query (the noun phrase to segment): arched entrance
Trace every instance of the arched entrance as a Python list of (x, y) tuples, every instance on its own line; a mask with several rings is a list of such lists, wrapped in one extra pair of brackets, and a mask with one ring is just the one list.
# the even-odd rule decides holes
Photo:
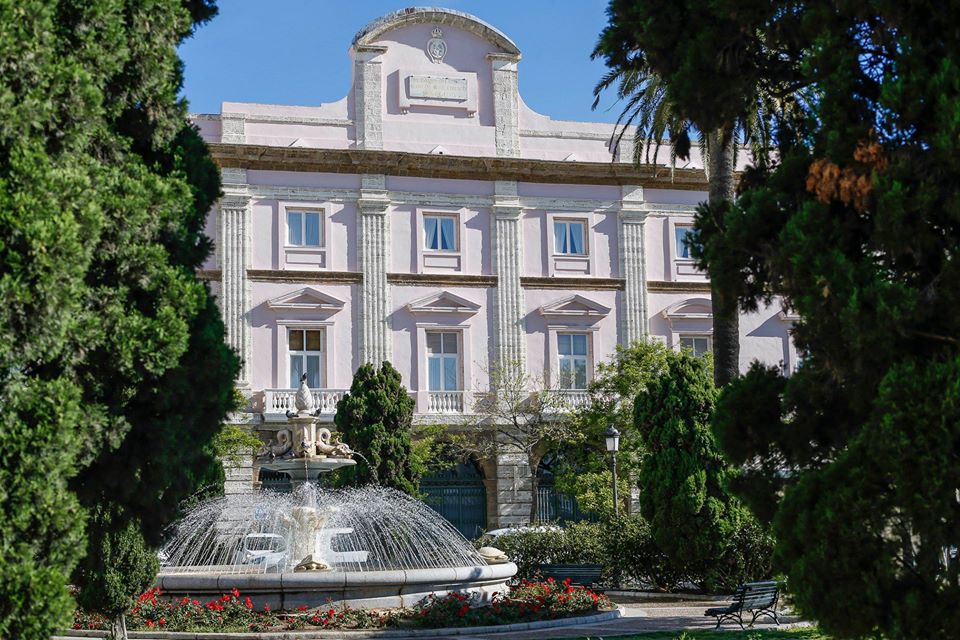
[(574, 496), (558, 492), (555, 486), (554, 468), (557, 463), (557, 458), (549, 453), (541, 461), (537, 469), (537, 522), (557, 522), (562, 523), (575, 522), (594, 519), (591, 515), (581, 510)]
[(454, 467), (434, 473), (421, 479), (420, 490), (424, 495), (424, 502), (448, 520), (468, 539), (477, 538), (487, 526), (486, 509), (486, 492), (481, 471), (472, 461), (458, 463)]

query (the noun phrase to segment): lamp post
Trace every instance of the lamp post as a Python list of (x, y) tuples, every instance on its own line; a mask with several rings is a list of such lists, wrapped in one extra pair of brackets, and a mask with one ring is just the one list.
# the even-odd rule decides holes
[(611, 454), (612, 462), (612, 480), (614, 516), (616, 519), (619, 515), (618, 493), (617, 478), (617, 454), (619, 447), (620, 432), (611, 424), (605, 433), (605, 438), (606, 450)]

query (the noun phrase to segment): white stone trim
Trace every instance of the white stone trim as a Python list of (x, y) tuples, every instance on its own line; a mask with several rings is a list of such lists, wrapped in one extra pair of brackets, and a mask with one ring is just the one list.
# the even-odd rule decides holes
[[(481, 305), (446, 291), (440, 291), (427, 296), (410, 302), (407, 306), (408, 311), (413, 314), (432, 314), (436, 313), (474, 315), (480, 310)], [(442, 301), (443, 305), (435, 304)]]
[(513, 54), (491, 53), (486, 56), (491, 63), (495, 132), (496, 156), (501, 157), (520, 157), (519, 128), (519, 106), (517, 65), (520, 59), (519, 53)]
[(221, 125), (221, 143), (243, 144), (246, 142), (245, 127), (245, 123), (246, 115), (242, 113), (233, 113), (225, 112), (220, 115)]
[[(595, 222), (595, 216), (593, 212), (578, 211), (563, 212), (547, 211), (545, 216), (546, 226), (544, 253), (547, 257), (548, 271), (548, 276), (571, 277), (590, 277), (596, 275), (595, 259), (596, 253), (595, 247), (596, 243), (594, 230)], [(563, 254), (555, 252), (554, 227), (555, 223), (564, 221), (583, 222), (586, 254)], [(562, 270), (559, 266), (564, 263), (581, 264), (585, 270), (580, 272)]]
[(514, 364), (524, 368), (526, 360), (526, 342), (524, 296), (520, 282), (523, 266), (522, 210), (517, 193), (517, 183), (510, 181), (496, 181), (494, 185), (495, 193), (495, 203), (491, 208), (491, 257), (493, 274), (498, 277), (498, 286), (493, 289), (494, 296), (493, 327), (495, 362), (491, 365), (510, 366)]
[(358, 201), (358, 257), (360, 269), (362, 273), (359, 338), (360, 363), (371, 363), (378, 366), (384, 361), (392, 358), (391, 332), (389, 324), (391, 297), (386, 275), (391, 265), (390, 256), (389, 208), (391, 203), (385, 191), (385, 175), (365, 174), (361, 176), (361, 189)]
[(469, 390), (473, 389), (472, 380), (472, 353), (469, 323), (455, 324), (449, 322), (438, 322), (424, 321), (416, 323), (415, 342), (413, 346), (414, 360), (414, 369), (412, 373), (416, 381), (411, 380), (411, 387), (416, 395), (416, 412), (422, 414), (427, 413), (428, 409), (429, 379), (427, 357), (427, 348), (426, 333), (435, 331), (454, 332), (459, 334), (459, 345), (461, 390), (464, 394), (464, 400), (463, 405), (466, 410), (473, 406), (472, 395)]
[(647, 290), (645, 235), (645, 222), (648, 214), (644, 207), (644, 193), (642, 187), (634, 185), (622, 186), (618, 228), (618, 246), (620, 275), (625, 281), (624, 291), (617, 296), (621, 299), (620, 328), (621, 344), (627, 345), (648, 335)]
[(251, 348), (248, 313), (249, 285), (246, 272), (250, 264), (251, 243), (250, 238), (250, 197), (244, 194), (228, 194), (219, 201), (219, 233), (218, 244), (220, 248), (221, 284), (220, 298), (222, 315), (226, 330), (227, 344), (236, 351), (241, 360), (237, 383), (240, 388), (248, 388), (250, 381)]
[[(417, 207), (415, 212), (414, 235), (413, 239), (416, 250), (416, 265), (419, 273), (464, 273), (465, 269), (464, 260), (465, 252), (463, 246), (466, 231), (465, 220), (467, 208), (433, 207)], [(457, 249), (453, 251), (437, 251), (425, 249), (424, 243), (424, 216), (454, 217), (455, 225)], [(451, 265), (448, 269), (437, 264), (427, 266), (431, 259), (436, 263), (440, 263), (445, 258), (450, 258)]]
[(356, 142), (356, 149), (383, 149), (382, 115), (383, 109), (383, 88), (381, 55), (387, 52), (386, 46), (363, 45), (356, 48), (354, 80), (354, 115)]
[[(278, 269), (283, 270), (328, 270), (330, 261), (329, 248), (329, 240), (331, 231), (330, 208), (316, 201), (304, 201), (278, 200), (276, 217)], [(321, 244), (317, 246), (302, 246), (288, 245), (287, 211), (301, 211), (318, 212), (321, 216)], [(308, 258), (314, 258), (314, 262), (289, 262), (290, 256), (302, 256)]]
[[(320, 311), (337, 312), (345, 306), (346, 302), (342, 300), (311, 287), (305, 287), (270, 300), (265, 304), (271, 309)], [(296, 302), (300, 298), (305, 298), (307, 302)]]

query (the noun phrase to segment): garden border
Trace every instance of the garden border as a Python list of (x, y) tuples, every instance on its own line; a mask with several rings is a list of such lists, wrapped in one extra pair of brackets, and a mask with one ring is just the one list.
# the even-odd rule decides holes
[[(614, 610), (566, 618), (499, 625), (491, 625), (467, 627), (449, 627), (432, 629), (336, 630), (313, 630), (258, 632), (235, 632), (231, 633), (209, 632), (129, 631), (130, 640), (307, 640), (318, 639), (331, 640), (342, 639), (359, 640), (367, 638), (396, 638), (413, 637), (424, 638), (444, 636), (469, 635), (480, 633), (502, 633), (562, 627), (571, 627), (615, 620), (624, 616), (624, 608), (618, 605)], [(53, 636), (51, 640), (64, 640), (78, 638), (107, 638), (110, 631), (74, 630), (70, 629)]]

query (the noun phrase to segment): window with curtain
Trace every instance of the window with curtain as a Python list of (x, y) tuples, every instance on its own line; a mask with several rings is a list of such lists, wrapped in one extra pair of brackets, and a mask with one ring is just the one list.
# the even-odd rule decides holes
[(439, 331), (426, 332), (428, 374), (429, 391), (453, 391), (460, 390), (460, 365), (459, 332)]
[(325, 331), (321, 329), (296, 329), (290, 328), (288, 332), (288, 348), (290, 368), (290, 388), (298, 388), (303, 374), (307, 374), (307, 385), (312, 389), (323, 388), (323, 368), (325, 349)]
[(323, 246), (322, 229), (322, 213), (313, 211), (287, 211), (287, 246), (309, 246), (318, 247)]
[(561, 220), (554, 221), (555, 254), (582, 255), (586, 255), (585, 236), (586, 226), (583, 221)]
[(424, 225), (425, 239), (424, 248), (428, 250), (439, 251), (457, 251), (456, 218), (451, 216), (439, 216), (429, 215), (424, 217)]
[(676, 250), (676, 257), (687, 259), (691, 258), (689, 247), (687, 243), (687, 239), (693, 228), (689, 226), (675, 226)]
[(687, 350), (691, 351), (694, 355), (699, 357), (711, 353), (711, 340), (709, 336), (699, 336), (681, 335), (679, 339), (681, 348)]
[(561, 389), (578, 390), (583, 390), (587, 389), (588, 351), (588, 335), (581, 333), (561, 333), (557, 334), (559, 361), (559, 385)]

